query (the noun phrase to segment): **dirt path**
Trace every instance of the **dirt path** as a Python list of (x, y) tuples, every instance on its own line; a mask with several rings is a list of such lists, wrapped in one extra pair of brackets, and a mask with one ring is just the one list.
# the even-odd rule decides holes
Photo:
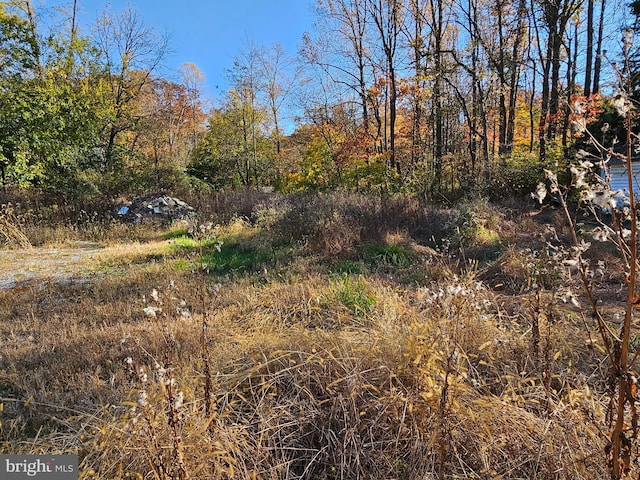
[(58, 248), (35, 248), (15, 250), (0, 250), (0, 290), (7, 290), (31, 282), (66, 282), (75, 277), (80, 277), (88, 273), (90, 261), (95, 258), (104, 250), (100, 245), (88, 242), (79, 242), (72, 247)]

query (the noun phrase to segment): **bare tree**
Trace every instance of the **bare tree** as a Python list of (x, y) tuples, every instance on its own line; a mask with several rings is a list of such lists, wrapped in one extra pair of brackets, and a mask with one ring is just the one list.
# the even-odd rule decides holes
[(432, 104), (434, 128), (434, 149), (433, 153), (435, 172), (433, 184), (433, 190), (440, 190), (442, 183), (442, 176), (444, 147), (443, 128), (444, 121), (443, 108), (443, 49), (445, 30), (444, 9), (445, 5), (443, 0), (429, 0), (431, 16), (431, 35), (433, 43), (433, 67), (432, 74), (433, 78), (432, 95)]
[(382, 48), (385, 70), (389, 85), (389, 122), (388, 126), (389, 144), (388, 149), (389, 157), (388, 164), (390, 168), (396, 169), (399, 174), (401, 166), (396, 157), (396, 130), (398, 87), (398, 74), (397, 69), (399, 40), (402, 30), (402, 23), (404, 19), (403, 5), (397, 0), (367, 0), (367, 6), (378, 33), (378, 39)]
[(243, 139), (243, 148), (244, 174), (242, 180), (245, 185), (251, 184), (251, 176), (257, 186), (259, 176), (258, 171), (258, 150), (257, 141), (260, 116), (260, 108), (258, 104), (258, 91), (260, 83), (259, 60), (259, 50), (251, 41), (247, 41), (245, 46), (236, 56), (233, 67), (228, 73), (232, 86), (232, 101), (240, 112), (239, 120)]
[[(581, 0), (537, 0), (542, 23), (541, 27), (545, 30), (546, 35), (543, 41), (541, 36), (540, 25), (537, 29), (540, 63), (542, 67), (542, 77), (541, 110), (539, 126), (539, 155), (541, 160), (546, 159), (546, 142), (555, 136), (557, 128), (557, 121), (560, 105), (560, 75), (562, 59), (561, 54), (569, 21), (581, 6)], [(547, 43), (543, 49), (543, 43)]]
[(426, 0), (409, 0), (407, 20), (405, 28), (408, 43), (411, 53), (411, 60), (413, 63), (413, 87), (411, 143), (411, 163), (414, 167), (418, 160), (423, 154), (424, 145), (422, 132), (424, 116), (424, 97), (423, 93), (426, 89), (425, 74), (425, 50), (426, 8), (427, 4)]
[(333, 80), (355, 94), (359, 105), (362, 117), (361, 122), (364, 130), (368, 135), (370, 127), (370, 103), (371, 99), (368, 90), (371, 85), (373, 76), (370, 54), (368, 46), (371, 42), (369, 38), (372, 28), (370, 12), (367, 7), (367, 0), (318, 0), (316, 6), (318, 21), (317, 28), (321, 30), (321, 35), (313, 40), (309, 35), (305, 36), (305, 44), (302, 52), (306, 62), (315, 64), (322, 68)]
[(187, 157), (194, 150), (204, 126), (202, 125), (204, 118), (203, 112), (204, 108), (202, 102), (201, 94), (205, 79), (204, 73), (194, 63), (183, 63), (179, 69), (179, 73), (182, 75), (182, 79), (187, 91), (187, 96), (189, 103), (191, 119), (191, 131), (189, 137)]
[(280, 44), (274, 44), (270, 48), (259, 50), (257, 56), (258, 68), (260, 73), (261, 81), (260, 88), (266, 96), (269, 111), (271, 115), (271, 120), (273, 123), (276, 153), (278, 156), (281, 151), (281, 143), (282, 133), (280, 124), (282, 109), (286, 100), (290, 97), (300, 78), (300, 71), (295, 65), (293, 59), (288, 56)]
[(109, 89), (111, 118), (106, 130), (106, 141), (104, 157), (107, 169), (114, 160), (114, 148), (119, 134), (135, 126), (135, 118), (128, 107), (133, 104), (145, 86), (151, 83), (154, 73), (160, 69), (162, 62), (169, 52), (167, 37), (160, 37), (144, 24), (140, 16), (133, 9), (127, 9), (114, 17), (105, 12), (97, 23), (95, 31), (95, 40), (102, 55), (106, 83)]

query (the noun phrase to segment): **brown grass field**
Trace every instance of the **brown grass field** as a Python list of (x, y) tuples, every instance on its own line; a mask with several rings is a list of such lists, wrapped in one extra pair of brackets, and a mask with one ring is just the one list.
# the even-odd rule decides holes
[[(126, 226), (115, 222), (54, 222), (17, 207), (5, 215), (0, 258), (0, 451), (4, 453), (78, 453), (81, 479), (465, 479), (607, 479), (608, 375), (605, 356), (587, 309), (563, 302), (559, 292), (573, 284), (544, 253), (545, 241), (563, 241), (566, 234), (560, 214), (552, 209), (476, 202), (449, 209), (421, 206), (410, 200), (385, 201), (371, 197), (340, 194), (282, 198), (276, 195), (199, 205), (200, 225), (211, 221), (221, 227), (189, 235), (185, 224)], [(615, 319), (622, 280), (613, 253), (601, 246), (595, 253), (609, 266), (598, 280), (597, 291)]]

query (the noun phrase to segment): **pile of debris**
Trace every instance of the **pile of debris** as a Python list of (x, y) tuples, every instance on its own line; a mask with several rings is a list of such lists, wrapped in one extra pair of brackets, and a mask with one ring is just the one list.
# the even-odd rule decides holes
[(135, 223), (140, 223), (146, 220), (159, 220), (167, 222), (178, 219), (187, 219), (193, 215), (195, 210), (185, 202), (177, 198), (159, 194), (153, 194), (142, 197), (136, 197), (129, 203), (122, 206), (117, 212), (119, 217), (124, 221)]

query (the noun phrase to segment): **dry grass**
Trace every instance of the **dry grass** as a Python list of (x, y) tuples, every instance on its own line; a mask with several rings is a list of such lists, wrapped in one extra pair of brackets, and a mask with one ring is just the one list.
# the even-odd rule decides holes
[[(420, 283), (400, 283), (390, 268), (366, 275), (331, 275), (321, 257), (309, 255), (325, 248), (323, 239), (300, 256), (243, 275), (203, 276), (190, 268), (175, 268), (181, 256), (163, 241), (107, 247), (98, 253), (91, 268), (104, 272), (87, 282), (31, 284), (0, 293), (0, 395), (3, 404), (0, 449), (13, 452), (80, 453), (82, 478), (388, 479), (467, 478), (605, 479), (603, 397), (606, 392), (597, 371), (601, 355), (588, 341), (582, 318), (559, 304), (551, 293), (542, 298), (516, 289), (501, 297), (481, 284), (475, 271), (457, 268), (438, 255), (411, 257), (415, 273), (425, 275)], [(258, 249), (272, 243), (273, 233), (236, 220), (222, 232)], [(513, 248), (501, 263), (521, 285), (518, 250)], [(397, 225), (385, 233), (387, 241), (408, 246), (413, 237)], [(510, 227), (497, 219), (491, 230), (507, 231)], [(144, 307), (163, 308), (153, 317), (144, 314)], [(534, 343), (533, 324), (539, 336)]]
[(11, 204), (5, 204), (0, 207), (0, 244), (6, 248), (29, 248), (32, 246), (27, 235), (25, 234), (20, 226), (20, 223)]

